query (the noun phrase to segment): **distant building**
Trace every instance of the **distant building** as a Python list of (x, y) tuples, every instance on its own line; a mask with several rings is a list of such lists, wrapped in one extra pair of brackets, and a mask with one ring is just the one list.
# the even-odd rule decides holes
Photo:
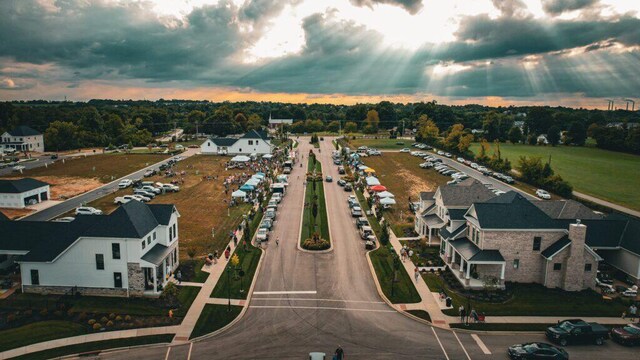
[(0, 180), (0, 207), (5, 208), (16, 208), (20, 209), (32, 204), (38, 203), (50, 199), (50, 185), (44, 182), (30, 178), (22, 178), (24, 179), (10, 180)]
[(174, 205), (162, 204), (146, 204), (136, 201), (129, 201), (109, 215), (79, 215), (72, 222), (38, 221), (14, 221), (0, 220), (0, 255), (3, 259), (0, 268), (16, 263), (20, 264), (22, 291), (26, 293), (68, 294), (76, 292), (87, 295), (110, 296), (158, 296), (179, 264), (178, 213)]
[(44, 152), (44, 145), (43, 134), (27, 126), (20, 126), (12, 130), (5, 132), (0, 138), (0, 151), (12, 150), (22, 152)]
[(206, 140), (201, 146), (201, 153), (204, 154), (229, 155), (248, 155), (253, 153), (258, 154), (270, 154), (272, 151), (272, 147), (270, 139), (267, 133), (261, 130), (260, 131), (252, 130), (237, 138), (226, 137), (222, 138), (212, 137)]
[(269, 124), (269, 128), (275, 128), (283, 124), (289, 125), (293, 124), (293, 119), (273, 119), (270, 113), (268, 123)]

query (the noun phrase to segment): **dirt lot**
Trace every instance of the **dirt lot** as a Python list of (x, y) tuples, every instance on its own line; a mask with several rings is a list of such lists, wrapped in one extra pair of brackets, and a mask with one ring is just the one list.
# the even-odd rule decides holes
[(1, 207), (0, 212), (10, 219), (13, 220), (17, 219), (30, 214), (33, 211), (29, 209), (16, 209), (2, 208)]
[[(228, 233), (237, 227), (245, 213), (250, 209), (249, 205), (236, 206), (229, 209), (224, 200), (230, 198), (230, 194), (225, 196), (223, 182), (225, 177), (243, 172), (238, 170), (225, 171), (224, 163), (229, 157), (207, 156), (195, 155), (179, 163), (175, 167), (176, 171), (185, 171), (184, 184), (179, 185), (181, 189), (179, 193), (171, 193), (157, 196), (150, 203), (158, 203), (175, 204), (181, 216), (179, 221), (180, 233), (181, 258), (188, 258), (187, 249), (192, 248), (196, 251), (196, 257), (203, 256), (215, 250), (221, 252), (229, 240)], [(89, 206), (94, 206), (108, 213), (114, 210), (116, 206), (113, 202), (114, 197), (132, 193), (131, 189), (121, 190), (90, 203)], [(171, 178), (165, 178), (161, 176), (156, 176), (148, 179), (148, 181), (170, 182)], [(205, 175), (218, 176), (218, 179), (210, 180), (202, 179)], [(215, 238), (212, 238), (212, 228), (215, 228)]]
[(403, 236), (404, 229), (409, 228), (413, 228), (413, 215), (409, 210), (409, 196), (412, 202), (418, 201), (419, 193), (425, 191), (435, 191), (438, 186), (445, 184), (450, 179), (432, 170), (421, 169), (419, 165), (423, 160), (405, 153), (392, 153), (388, 152), (380, 156), (366, 157), (362, 159), (366, 165), (375, 169), (380, 182), (394, 195), (397, 203), (392, 209), (385, 212), (385, 216), (391, 221), (393, 229), (397, 236)]

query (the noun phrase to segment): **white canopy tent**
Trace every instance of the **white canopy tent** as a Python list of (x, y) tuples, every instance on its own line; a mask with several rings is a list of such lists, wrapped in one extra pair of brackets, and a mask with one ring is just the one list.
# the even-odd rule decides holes
[(358, 168), (358, 170), (364, 170), (369, 168), (369, 167), (364, 165), (360, 165), (356, 168)]
[(251, 160), (248, 156), (242, 155), (237, 155), (230, 160), (233, 162), (248, 162)]
[(393, 194), (388, 191), (384, 191), (377, 194), (377, 196), (381, 198), (393, 198), (395, 197), (394, 194)]
[(231, 196), (233, 197), (231, 198), (246, 198), (247, 193), (241, 190), (237, 190), (233, 192), (232, 192)]
[(271, 154), (265, 154), (261, 157), (264, 159), (270, 159), (274, 156)]
[(385, 205), (392, 205), (396, 204), (396, 202), (393, 198), (387, 197), (386, 198), (382, 198), (380, 201), (380, 204)]
[(250, 185), (255, 186), (259, 185), (260, 181), (260, 180), (253, 178), (252, 178), (248, 180), (244, 183)]
[(372, 177), (367, 177), (366, 180), (367, 186), (369, 186), (380, 185), (381, 184), (379, 180), (377, 178), (370, 176)]

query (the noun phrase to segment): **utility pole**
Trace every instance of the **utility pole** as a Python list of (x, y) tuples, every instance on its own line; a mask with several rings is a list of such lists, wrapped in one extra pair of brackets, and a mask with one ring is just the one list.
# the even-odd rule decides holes
[(339, 135), (338, 133), (339, 137), (340, 137), (342, 129), (341, 131), (341, 119), (338, 119), (339, 125)]
[(404, 135), (405, 121), (406, 120), (402, 119), (402, 128), (401, 137), (405, 136)]
[(198, 137), (199, 132), (198, 129), (199, 122), (197, 119), (196, 122), (196, 140)]

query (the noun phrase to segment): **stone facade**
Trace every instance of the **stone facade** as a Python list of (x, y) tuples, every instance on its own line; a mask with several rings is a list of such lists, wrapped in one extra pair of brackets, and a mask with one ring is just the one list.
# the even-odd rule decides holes
[(128, 274), (128, 278), (129, 290), (130, 296), (143, 296), (145, 288), (144, 275), (143, 271), (140, 265), (135, 263), (127, 263)]
[(83, 295), (90, 296), (98, 296), (121, 297), (127, 297), (127, 289), (123, 288), (99, 288), (77, 287), (77, 288), (66, 286), (47, 286), (27, 285), (23, 285), (23, 293), (31, 293), (44, 295), (45, 294), (54, 294), (58, 295), (69, 294), (70, 291), (76, 291)]
[[(562, 251), (554, 256), (553, 256), (552, 260), (541, 259), (545, 263), (546, 271), (546, 282), (543, 283), (546, 287), (551, 288), (563, 288), (565, 280), (565, 273), (567, 269), (567, 259), (569, 256), (569, 252), (568, 247)], [(560, 270), (554, 270), (554, 264), (560, 264), (561, 268)]]

